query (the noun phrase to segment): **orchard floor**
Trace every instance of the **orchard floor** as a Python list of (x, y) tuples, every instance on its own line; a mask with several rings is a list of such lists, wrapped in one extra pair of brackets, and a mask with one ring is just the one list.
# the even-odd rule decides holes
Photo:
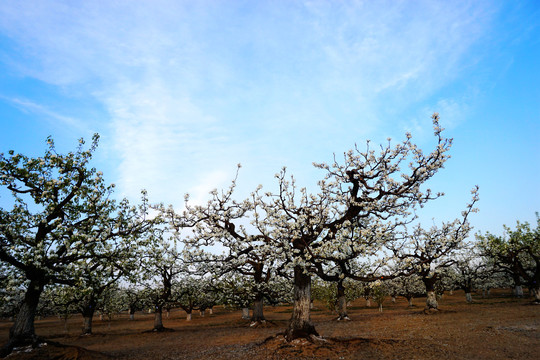
[[(535, 359), (540, 353), (540, 305), (531, 305), (529, 299), (512, 299), (507, 291), (500, 290), (487, 300), (475, 295), (473, 304), (466, 304), (463, 293), (459, 291), (440, 300), (440, 312), (435, 314), (423, 314), (424, 298), (415, 299), (415, 307), (409, 308), (405, 300), (399, 297), (394, 305), (388, 298), (381, 314), (375, 306), (367, 308), (363, 300), (357, 300), (348, 308), (352, 321), (338, 322), (334, 320), (336, 316), (321, 304), (315, 304), (312, 319), (323, 340), (285, 342), (282, 337), (273, 337), (285, 329), (290, 315), (291, 307), (265, 307), (265, 315), (268, 321), (264, 326), (250, 327), (249, 321), (241, 320), (241, 311), (230, 311), (219, 307), (204, 317), (194, 314), (192, 321), (187, 322), (183, 311), (172, 311), (169, 318), (164, 317), (164, 325), (174, 331), (157, 333), (144, 331), (153, 328), (153, 314), (136, 314), (136, 321), (128, 321), (126, 313), (110, 321), (94, 319), (94, 335), (80, 336), (83, 320), (76, 315), (67, 321), (67, 332), (62, 320), (51, 318), (36, 321), (36, 334), (69, 347), (64, 348), (48, 345), (27, 353), (11, 354), (8, 359), (193, 359), (436, 359)], [(6, 342), (10, 325), (8, 321), (0, 321), (0, 342)]]

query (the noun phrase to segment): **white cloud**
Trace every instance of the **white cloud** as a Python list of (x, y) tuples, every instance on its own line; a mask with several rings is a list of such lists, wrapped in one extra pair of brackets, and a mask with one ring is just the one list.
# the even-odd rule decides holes
[[(341, 3), (313, 1), (300, 4), (257, 2), (244, 6), (238, 3), (155, 1), (149, 2), (111, 1), (73, 2), (4, 3), (0, 7), (0, 30), (21, 46), (20, 58), (11, 62), (21, 73), (61, 87), (82, 89), (96, 97), (110, 113), (110, 127), (105, 146), (116, 150), (118, 161), (118, 186), (127, 195), (134, 198), (143, 186), (160, 201), (178, 203), (186, 191), (194, 192), (193, 198), (201, 199), (214, 187), (226, 186), (234, 174), (236, 162), (248, 163), (241, 175), (253, 179), (247, 186), (272, 179), (260, 179), (261, 174), (272, 174), (293, 156), (306, 165), (347, 147), (378, 130), (391, 102), (395, 112), (422, 101), (458, 76), (469, 50), (488, 28), (490, 19), (484, 3), (430, 2), (359, 2)], [(461, 103), (455, 100), (440, 105), (459, 114)]]
[(44, 117), (51, 125), (56, 126), (65, 126), (85, 133), (88, 132), (88, 128), (78, 119), (71, 117), (63, 115), (57, 112), (52, 110), (45, 106), (31, 101), (27, 99), (19, 98), (10, 98), (0, 95), (0, 99), (6, 100), (17, 107), (24, 112), (31, 112), (40, 115), (44, 115)]

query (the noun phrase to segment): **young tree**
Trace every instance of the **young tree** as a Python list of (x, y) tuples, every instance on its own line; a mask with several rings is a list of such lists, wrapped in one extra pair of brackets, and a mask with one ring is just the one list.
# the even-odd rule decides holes
[(537, 212), (537, 225), (534, 230), (528, 222), (523, 223), (517, 222), (516, 229), (513, 230), (504, 225), (504, 236), (498, 236), (488, 233), (485, 235), (478, 234), (477, 237), (480, 241), (480, 245), (484, 254), (492, 259), (495, 265), (509, 274), (513, 277), (516, 287), (521, 286), (521, 279), (523, 279), (533, 294), (535, 303), (540, 303), (540, 217)]
[(135, 313), (144, 309), (146, 305), (145, 300), (145, 295), (144, 291), (133, 286), (129, 287), (121, 290), (124, 299), (128, 308), (129, 316), (129, 320), (135, 320)]
[(0, 184), (11, 191), (13, 202), (11, 211), (0, 207), (0, 260), (23, 273), (28, 282), (25, 297), (15, 322), (10, 331), (10, 339), (1, 354), (9, 354), (14, 346), (31, 343), (37, 343), (41, 340), (35, 335), (34, 319), (40, 296), (46, 284), (56, 284), (75, 285), (80, 275), (80, 263), (90, 259), (95, 259), (108, 252), (116, 240), (140, 230), (140, 223), (133, 218), (137, 212), (117, 213), (116, 201), (109, 199), (115, 185), (105, 186), (102, 174), (89, 166), (90, 159), (97, 146), (99, 137), (96, 133), (89, 149), (84, 150), (84, 140), (80, 140), (77, 150), (63, 155), (57, 153), (52, 138), (47, 138), (48, 147), (44, 156), (32, 158), (9, 151), (9, 155), (0, 154)]
[(472, 295), (472, 291), (480, 285), (480, 283), (484, 281), (483, 275), (485, 274), (486, 264), (483, 262), (481, 257), (470, 248), (466, 248), (463, 252), (456, 257), (456, 262), (452, 268), (453, 272), (453, 279), (454, 285), (464, 291), (467, 303), (473, 303)]
[(347, 303), (354, 301), (356, 299), (361, 297), (363, 288), (357, 283), (349, 279), (342, 279), (337, 282), (326, 282), (319, 279), (315, 278), (312, 285), (312, 296), (314, 300), (318, 300), (324, 302), (331, 311), (336, 311), (338, 316), (336, 320), (341, 321), (350, 321), (347, 311)]
[(171, 302), (171, 298), (173, 285), (179, 275), (186, 272), (186, 267), (182, 260), (182, 256), (176, 247), (176, 243), (173, 239), (165, 240), (161, 237), (163, 232), (159, 231), (152, 236), (153, 241), (151, 241), (146, 249), (146, 253), (142, 258), (142, 267), (143, 273), (141, 274), (144, 278), (143, 286), (145, 287), (146, 295), (149, 303), (153, 306), (154, 312), (154, 324), (153, 331), (159, 332), (168, 330), (163, 325), (162, 314), (165, 307)]
[[(162, 212), (166, 212), (172, 225), (176, 230), (189, 226), (193, 232), (192, 236), (182, 238), (185, 245), (186, 262), (194, 264), (204, 264), (208, 271), (218, 278), (229, 273), (233, 273), (246, 277), (247, 282), (253, 283), (250, 292), (253, 296), (253, 314), (251, 318), (252, 322), (260, 323), (265, 321), (264, 312), (264, 300), (269, 294), (269, 283), (276, 275), (278, 270), (275, 265), (275, 255), (273, 249), (267, 245), (271, 242), (269, 235), (270, 230), (260, 219), (263, 215), (252, 193), (251, 198), (239, 202), (233, 199), (233, 193), (236, 187), (238, 173), (228, 190), (220, 194), (216, 189), (211, 192), (211, 199), (204, 205), (189, 205), (186, 198), (186, 210), (182, 216), (177, 215), (171, 207), (166, 210), (162, 208)], [(201, 248), (217, 245), (225, 249), (225, 253), (218, 255), (202, 251)]]
[(464, 240), (466, 239), (470, 231), (471, 227), (468, 221), (468, 216), (477, 210), (474, 206), (478, 199), (478, 186), (471, 191), (472, 199), (471, 203), (467, 205), (466, 210), (462, 212), (462, 219), (456, 219), (451, 222), (443, 222), (440, 228), (434, 225), (428, 230), (424, 229), (420, 224), (414, 227), (413, 232), (404, 237), (405, 242), (398, 245), (394, 244), (392, 246), (397, 257), (407, 263), (411, 263), (416, 269), (416, 271), (424, 283), (427, 296), (426, 305), (426, 311), (438, 311), (438, 305), (435, 288), (436, 283), (441, 279), (441, 273), (446, 269), (454, 265), (455, 261), (454, 255), (465, 246)]

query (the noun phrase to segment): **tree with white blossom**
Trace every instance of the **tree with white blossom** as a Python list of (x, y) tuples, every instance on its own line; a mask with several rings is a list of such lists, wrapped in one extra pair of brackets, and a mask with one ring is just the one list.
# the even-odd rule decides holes
[(102, 173), (91, 167), (89, 163), (98, 143), (99, 136), (95, 134), (90, 148), (84, 149), (85, 143), (82, 138), (76, 151), (65, 154), (57, 153), (53, 140), (47, 139), (48, 148), (42, 157), (30, 157), (10, 151), (7, 155), (0, 153), (0, 185), (10, 191), (12, 196), (12, 209), (0, 208), (0, 261), (21, 272), (27, 280), (25, 297), (15, 322), (10, 331), (9, 340), (1, 354), (9, 354), (14, 346), (31, 343), (36, 344), (41, 341), (35, 334), (34, 319), (40, 296), (45, 286), (54, 283), (72, 286), (76, 284), (84, 267), (78, 266), (83, 262), (104, 256), (115, 247), (115, 243), (141, 229), (144, 222), (139, 211), (130, 207), (126, 210), (119, 207), (111, 197), (115, 185), (105, 185)]
[(537, 212), (537, 223), (535, 229), (527, 222), (517, 222), (515, 230), (504, 225), (504, 235), (498, 236), (487, 232), (486, 235), (478, 234), (477, 237), (480, 242), (481, 251), (486, 256), (492, 259), (494, 264), (498, 269), (507, 273), (514, 278), (514, 287), (520, 287), (522, 279), (530, 290), (534, 298), (535, 303), (540, 303), (540, 217)]
[[(210, 193), (211, 198), (205, 205), (190, 205), (186, 194), (186, 209), (182, 215), (176, 214), (172, 208), (160, 209), (169, 217), (172, 227), (179, 230), (185, 227), (190, 227), (192, 234), (181, 239), (185, 246), (184, 253), (188, 264), (203, 264), (208, 272), (219, 278), (229, 273), (233, 273), (247, 278), (245, 282), (252, 284), (248, 292), (253, 296), (253, 313), (251, 320), (258, 323), (265, 321), (264, 312), (264, 299), (269, 297), (271, 287), (268, 284), (277, 276), (279, 271), (274, 250), (270, 245), (271, 241), (270, 235), (271, 229), (261, 219), (264, 215), (259, 206), (254, 193), (247, 199), (243, 201), (236, 201), (233, 197), (237, 179), (235, 178), (228, 189), (219, 193), (216, 189)], [(214, 254), (203, 250), (203, 248), (218, 245), (226, 250), (221, 254)]]
[[(349, 277), (366, 281), (374, 281), (379, 278), (374, 272), (366, 276), (355, 273), (349, 268), (348, 261), (373, 251), (373, 245), (387, 242), (385, 234), (401, 224), (411, 221), (413, 208), (439, 196), (428, 190), (422, 192), (420, 187), (440, 169), (448, 157), (447, 153), (452, 141), (443, 137), (438, 115), (434, 114), (433, 119), (437, 145), (431, 153), (426, 155), (411, 142), (411, 136), (407, 133), (407, 139), (393, 148), (390, 144), (381, 147), (379, 154), (370, 148), (369, 141), (366, 151), (352, 150), (344, 155), (344, 165), (335, 161), (331, 166), (324, 164), (315, 164), (319, 168), (325, 170), (328, 175), (319, 183), (320, 193), (310, 196), (305, 188), (297, 189), (293, 178), (289, 182), (285, 169), (277, 175), (279, 190), (276, 194), (262, 194), (259, 187), (246, 207), (250, 211), (260, 209), (254, 216), (252, 224), (260, 233), (254, 236), (263, 250), (271, 249), (278, 263), (286, 264), (287, 269), (294, 272), (295, 298), (293, 313), (286, 336), (289, 340), (299, 337), (318, 335), (309, 317), (311, 273), (315, 273), (325, 280), (338, 281), (340, 277)], [(326, 273), (324, 265), (331, 262), (339, 266), (339, 272)], [(223, 220), (219, 228), (222, 234), (235, 229)], [(245, 210), (233, 204), (232, 210), (222, 209), (228, 218), (231, 211), (240, 211), (244, 217)], [(246, 242), (245, 232), (234, 238), (236, 244)], [(402, 171), (400, 166), (409, 160), (409, 171)], [(221, 206), (219, 199), (215, 204)], [(209, 219), (215, 214), (208, 214)]]
[(421, 224), (416, 225), (411, 233), (407, 233), (403, 238), (404, 243), (392, 245), (396, 255), (396, 257), (416, 268), (415, 272), (419, 275), (424, 284), (427, 297), (426, 304), (426, 311), (434, 311), (438, 310), (438, 305), (435, 286), (441, 279), (443, 271), (456, 263), (455, 256), (465, 245), (465, 241), (472, 227), (468, 221), (469, 214), (478, 211), (474, 206), (478, 199), (478, 186), (471, 191), (473, 198), (462, 213), (462, 218), (449, 222), (443, 222), (440, 227), (434, 226), (427, 230), (422, 227)]

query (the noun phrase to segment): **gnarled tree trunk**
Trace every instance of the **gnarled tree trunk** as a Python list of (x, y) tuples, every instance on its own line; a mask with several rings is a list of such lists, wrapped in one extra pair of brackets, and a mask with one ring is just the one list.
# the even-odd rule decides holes
[(427, 300), (426, 301), (426, 310), (438, 310), (438, 304), (436, 294), (434, 287), (436, 280), (437, 280), (435, 276), (430, 277), (432, 278), (423, 278), (423, 281), (425, 285), (426, 289)]
[(294, 300), (293, 311), (285, 336), (288, 341), (298, 338), (307, 337), (311, 335), (319, 336), (311, 320), (310, 315), (311, 291), (311, 277), (309, 274), (305, 274), (301, 266), (295, 266), (294, 271)]
[(252, 322), (263, 322), (265, 321), (264, 312), (263, 308), (264, 308), (263, 298), (263, 294), (258, 293), (254, 301), (253, 307), (253, 311), (251, 319)]
[(8, 343), (0, 350), (0, 357), (6, 356), (12, 351), (14, 347), (40, 343), (39, 342), (39, 338), (35, 334), (34, 321), (39, 299), (44, 287), (44, 283), (34, 280), (30, 281), (25, 297), (14, 323), (10, 330)]
[(154, 323), (154, 327), (153, 330), (156, 331), (162, 331), (165, 329), (163, 325), (162, 318), (162, 310), (163, 310), (162, 306), (156, 306), (155, 309)]
[(337, 320), (339, 321), (344, 320), (350, 320), (347, 313), (347, 302), (345, 292), (345, 288), (343, 284), (343, 281), (338, 281), (337, 286), (337, 308), (338, 316)]

